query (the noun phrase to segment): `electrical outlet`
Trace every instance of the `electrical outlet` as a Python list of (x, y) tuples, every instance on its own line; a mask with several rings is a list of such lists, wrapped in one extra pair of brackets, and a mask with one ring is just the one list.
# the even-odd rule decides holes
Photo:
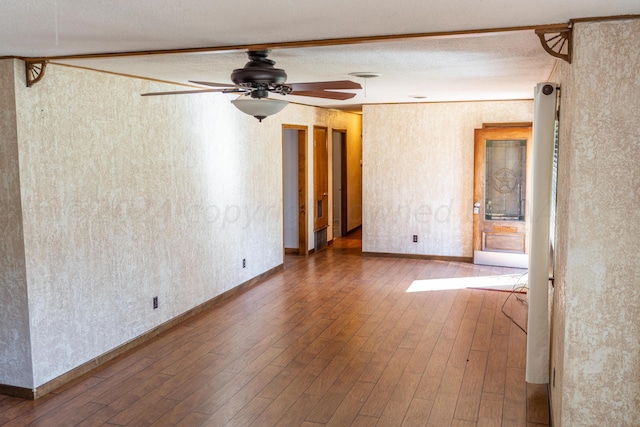
[(418, 235), (413, 235), (413, 242), (416, 243), (418, 242)]
[(243, 259), (242, 262), (242, 268), (246, 268), (246, 259)]
[(156, 296), (154, 297), (153, 298), (153, 309), (157, 309), (158, 307), (158, 297)]

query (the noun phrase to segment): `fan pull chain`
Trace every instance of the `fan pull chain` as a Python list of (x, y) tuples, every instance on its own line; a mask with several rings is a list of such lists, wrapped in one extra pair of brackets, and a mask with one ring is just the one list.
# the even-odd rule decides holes
[(367, 95), (367, 80), (371, 78), (376, 78), (382, 76), (382, 74), (377, 72), (354, 72), (348, 74), (354, 77), (362, 78), (364, 82), (364, 96), (366, 99)]

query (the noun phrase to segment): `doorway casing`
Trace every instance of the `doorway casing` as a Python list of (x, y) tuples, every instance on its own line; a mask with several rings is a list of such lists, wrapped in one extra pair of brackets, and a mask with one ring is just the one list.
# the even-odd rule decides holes
[[(301, 256), (305, 256), (309, 254), (308, 245), (307, 216), (307, 143), (308, 127), (306, 126), (284, 124), (282, 137), (283, 151), (283, 180), (284, 182), (285, 154), (285, 140), (287, 131), (295, 131), (297, 135), (297, 146), (298, 150), (297, 163), (297, 176), (298, 190), (297, 194), (298, 228), (298, 246), (297, 251), (288, 251), (283, 241), (284, 252), (294, 252)], [(286, 199), (283, 195), (283, 213), (286, 208)], [(283, 222), (283, 228), (287, 225)], [(285, 230), (283, 230), (283, 236), (285, 236)]]
[(333, 214), (332, 223), (332, 228), (333, 238), (340, 237), (347, 234), (347, 135), (347, 131), (343, 129), (333, 129), (332, 134), (332, 176), (333, 180), (332, 185), (332, 210)]
[[(522, 268), (528, 268), (528, 240), (530, 218), (529, 205), (531, 194), (531, 155), (532, 149), (531, 124), (508, 124), (485, 124), (482, 129), (475, 129), (474, 160), (473, 252), (475, 264)], [(507, 202), (503, 207), (507, 213), (496, 213), (498, 204), (492, 205), (493, 196), (500, 193), (505, 197), (514, 196), (515, 205), (507, 207)], [(489, 157), (490, 149), (501, 147), (504, 152), (499, 151), (495, 158)], [(494, 163), (501, 164), (494, 173), (490, 167)], [(515, 206), (516, 214), (511, 212)]]

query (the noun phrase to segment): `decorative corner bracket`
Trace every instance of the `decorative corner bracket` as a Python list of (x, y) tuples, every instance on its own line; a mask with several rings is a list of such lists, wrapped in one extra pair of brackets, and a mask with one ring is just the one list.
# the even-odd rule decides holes
[(44, 76), (47, 61), (36, 61), (34, 62), (26, 61), (25, 65), (26, 75), (26, 83), (27, 87), (30, 87), (41, 80)]
[(553, 56), (564, 60), (569, 63), (571, 63), (572, 55), (572, 26), (568, 26), (560, 29), (556, 28), (544, 28), (536, 29), (535, 32), (538, 36), (545, 51)]

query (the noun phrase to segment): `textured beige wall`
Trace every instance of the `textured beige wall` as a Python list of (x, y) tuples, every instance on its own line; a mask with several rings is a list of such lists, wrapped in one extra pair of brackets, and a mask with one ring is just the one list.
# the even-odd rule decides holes
[[(482, 127), (483, 122), (531, 122), (533, 113), (533, 101), (486, 102), (388, 105), (364, 106), (363, 113), (363, 250), (369, 252), (413, 254), (466, 257), (472, 257), (474, 133), (474, 129)], [(418, 243), (412, 243), (412, 235), (418, 235)]]
[(0, 243), (0, 383), (5, 385), (33, 387), (33, 379), (29, 333), (29, 321), (27, 288), (21, 205), (17, 131), (14, 89), (14, 60), (0, 60)]
[(553, 315), (552, 368), (556, 373), (555, 386), (551, 386), (554, 426), (640, 426), (640, 274), (640, 259), (637, 242), (640, 235), (640, 128), (638, 124), (640, 107), (640, 20), (592, 23), (579, 23), (574, 26), (574, 59), (572, 65), (562, 64), (558, 76), (562, 86), (557, 229), (558, 243), (556, 281)]
[(566, 267), (568, 234), (567, 229), (567, 223), (569, 216), (563, 213), (569, 210), (569, 200), (567, 196), (570, 185), (568, 170), (570, 157), (573, 153), (569, 142), (570, 136), (570, 125), (574, 120), (575, 111), (567, 106), (572, 104), (573, 88), (569, 83), (568, 74), (570, 65), (559, 61), (552, 80), (560, 84), (560, 106), (561, 118), (559, 123), (558, 158), (558, 167), (555, 234), (554, 283), (553, 291), (550, 300), (550, 315), (551, 321), (550, 342), (550, 381), (549, 388), (551, 404), (551, 415), (554, 426), (560, 426), (562, 418), (562, 396), (564, 372), (564, 349), (566, 300), (564, 280)]
[[(350, 128), (354, 115), (294, 105), (260, 123), (235, 109), (224, 94), (140, 98), (139, 93), (172, 89), (168, 85), (49, 64), (45, 78), (31, 89), (24, 86), (23, 64), (16, 60), (16, 109), (24, 224), (34, 378), (36, 387), (283, 262), (282, 175), (282, 123)], [(152, 310), (152, 296), (159, 296), (160, 309)], [(242, 259), (247, 258), (247, 267), (242, 269)]]

